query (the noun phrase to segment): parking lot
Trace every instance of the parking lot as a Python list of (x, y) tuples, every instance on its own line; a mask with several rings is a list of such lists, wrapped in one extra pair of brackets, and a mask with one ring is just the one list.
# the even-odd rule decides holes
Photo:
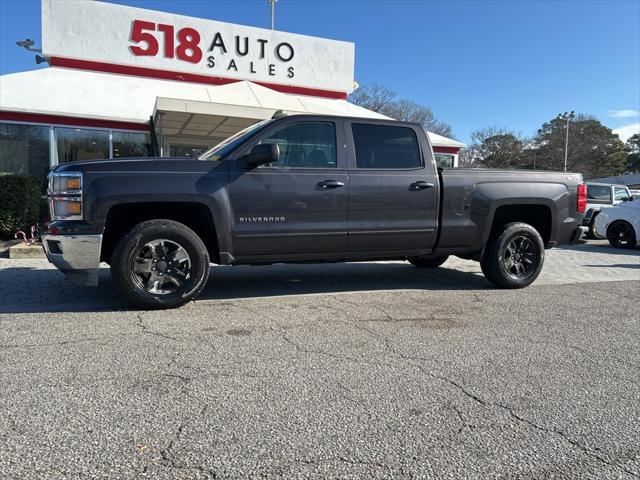
[(451, 258), (440, 270), (420, 270), (402, 262), (254, 267), (213, 267), (211, 280), (200, 299), (178, 310), (146, 312), (129, 310), (112, 292), (107, 268), (102, 272), (100, 289), (75, 288), (45, 261), (0, 259), (0, 478), (490, 478), (640, 478), (640, 250), (614, 250), (602, 241), (548, 251), (542, 276), (530, 288), (515, 291), (495, 290), (482, 277), (477, 263)]

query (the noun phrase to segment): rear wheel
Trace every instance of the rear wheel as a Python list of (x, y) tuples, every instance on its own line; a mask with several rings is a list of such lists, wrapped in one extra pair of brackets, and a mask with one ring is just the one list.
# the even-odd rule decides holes
[(117, 244), (111, 260), (111, 272), (114, 285), (117, 291), (133, 305), (140, 308), (151, 309), (173, 308), (183, 305), (197, 296), (205, 286), (209, 275), (209, 257), (206, 247), (196, 233), (183, 224), (169, 220), (160, 219), (142, 222), (131, 229)]
[(544, 261), (544, 243), (538, 231), (530, 225), (523, 223), (511, 223), (506, 225), (499, 231), (493, 233), (486, 246), (480, 263), (482, 271), (486, 278), (495, 285), (502, 288), (522, 288), (531, 284), (541, 272)]
[(408, 261), (415, 266), (421, 268), (436, 268), (442, 265), (448, 258), (447, 254), (446, 256), (426, 257), (412, 257), (408, 258)]
[(636, 244), (636, 236), (632, 225), (624, 220), (618, 220), (611, 223), (606, 230), (606, 235), (607, 239), (612, 246), (616, 248), (627, 249), (634, 248)]

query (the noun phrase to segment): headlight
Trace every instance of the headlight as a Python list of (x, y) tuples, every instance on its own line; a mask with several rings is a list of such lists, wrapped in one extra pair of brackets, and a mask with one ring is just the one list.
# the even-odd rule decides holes
[(76, 194), (81, 192), (82, 188), (82, 173), (55, 173), (53, 172), (49, 174), (49, 194)]
[(51, 172), (49, 175), (49, 181), (48, 196), (51, 220), (81, 220), (83, 217), (82, 192), (83, 182), (83, 175), (79, 172)]

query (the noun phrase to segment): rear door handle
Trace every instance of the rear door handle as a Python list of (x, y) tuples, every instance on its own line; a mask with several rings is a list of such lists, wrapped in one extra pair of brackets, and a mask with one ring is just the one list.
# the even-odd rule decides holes
[(344, 182), (335, 180), (324, 180), (326, 181), (322, 181), (317, 184), (321, 189), (332, 189), (342, 187), (344, 186)]
[(435, 184), (424, 181), (416, 181), (410, 185), (410, 190), (422, 190), (435, 187)]

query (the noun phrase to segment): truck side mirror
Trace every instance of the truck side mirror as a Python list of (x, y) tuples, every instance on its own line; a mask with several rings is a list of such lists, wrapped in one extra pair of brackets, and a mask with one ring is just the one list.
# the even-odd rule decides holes
[(251, 169), (255, 168), (261, 165), (273, 163), (278, 161), (280, 153), (278, 144), (257, 144), (252, 148), (251, 152), (243, 156), (239, 160), (239, 164), (242, 168)]

